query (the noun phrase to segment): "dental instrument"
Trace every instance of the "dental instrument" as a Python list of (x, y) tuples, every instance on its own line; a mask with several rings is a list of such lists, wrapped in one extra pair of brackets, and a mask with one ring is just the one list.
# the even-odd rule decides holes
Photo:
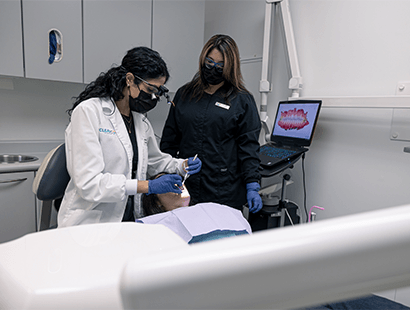
[[(189, 172), (186, 172), (186, 173), (182, 182), (182, 184), (183, 186), (186, 180), (189, 176)], [(198, 154), (196, 154), (193, 159), (194, 162), (196, 159)]]

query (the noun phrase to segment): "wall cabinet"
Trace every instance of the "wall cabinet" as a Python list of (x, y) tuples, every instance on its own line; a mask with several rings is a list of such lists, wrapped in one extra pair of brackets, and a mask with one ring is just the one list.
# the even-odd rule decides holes
[[(84, 0), (84, 82), (88, 83), (92, 81), (102, 72), (114, 65), (118, 67), (127, 50), (136, 46), (148, 46), (159, 52), (168, 65), (171, 77), (167, 85), (171, 92), (175, 91), (183, 84), (192, 78), (198, 67), (198, 58), (204, 41), (204, 26), (205, 0), (147, 0), (129, 1), (125, 0), (107, 1)], [(104, 18), (100, 16), (107, 16), (108, 20)]]
[[(8, 1), (0, 1), (0, 43), (3, 47), (0, 53), (0, 74), (66, 82), (89, 83), (97, 78), (100, 73), (106, 71), (111, 67), (120, 65), (121, 61), (127, 50), (137, 46), (147, 46), (159, 51), (169, 67), (171, 78), (167, 85), (171, 92), (175, 91), (182, 85), (191, 79), (198, 68), (198, 59), (204, 39), (205, 0), (107, 0), (103, 1), (85, 0), (12, 0)], [(49, 64), (49, 31), (58, 31), (61, 35), (61, 59)]]
[[(25, 77), (30, 78), (64, 81), (67, 82), (83, 82), (83, 75), (82, 16), (82, 5), (81, 0), (60, 0), (56, 1), (42, 0), (22, 0), (24, 41), (25, 69)], [(56, 61), (51, 64), (48, 63), (49, 53), (49, 32), (53, 29), (58, 30), (61, 34), (61, 50), (62, 56), (60, 61)]]
[(31, 190), (34, 178), (34, 172), (17, 172), (15, 173), (4, 173), (0, 174), (0, 243), (12, 240), (36, 231), (36, 207), (35, 196)]
[(21, 23), (21, 7), (20, 0), (10, 0), (6, 1), (0, 1), (0, 47), (1, 45), (0, 53), (0, 75), (7, 75), (20, 77), (24, 77), (23, 64), (22, 28)]
[(146, 46), (151, 47), (151, 24), (152, 20), (151, 13), (152, 0), (141, 0), (133, 1), (125, 0), (105, 1), (83, 0), (84, 20), (84, 82), (89, 83), (97, 78), (100, 73), (107, 70), (113, 66), (119, 66), (127, 50), (137, 46)]
[(198, 59), (204, 43), (205, 5), (205, 0), (193, 0), (189, 1), (183, 0), (153, 0), (153, 30), (152, 35), (153, 39), (152, 48), (160, 53), (168, 65), (171, 77), (167, 84), (168, 89), (173, 93), (181, 86), (192, 79), (198, 68)]

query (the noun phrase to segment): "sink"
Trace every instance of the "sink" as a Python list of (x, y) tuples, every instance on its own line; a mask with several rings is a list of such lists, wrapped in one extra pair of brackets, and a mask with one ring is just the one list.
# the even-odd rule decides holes
[(33, 156), (23, 155), (17, 155), (3, 154), (1, 155), (0, 156), (0, 163), (24, 163), (38, 160), (38, 158)]

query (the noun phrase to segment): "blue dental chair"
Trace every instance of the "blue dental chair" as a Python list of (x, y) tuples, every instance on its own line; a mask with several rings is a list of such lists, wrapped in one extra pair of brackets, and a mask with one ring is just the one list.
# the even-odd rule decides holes
[(39, 168), (34, 179), (32, 189), (37, 198), (42, 201), (40, 225), (40, 231), (49, 229), (53, 205), (56, 209), (58, 211), (61, 201), (70, 178), (66, 166), (65, 144), (62, 143), (48, 153)]

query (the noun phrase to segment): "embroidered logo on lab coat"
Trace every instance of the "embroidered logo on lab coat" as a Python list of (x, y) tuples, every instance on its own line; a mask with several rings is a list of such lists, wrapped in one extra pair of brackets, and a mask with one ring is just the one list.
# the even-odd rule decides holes
[(99, 128), (99, 132), (111, 135), (115, 135), (117, 133), (113, 130), (103, 128)]
[(219, 102), (216, 102), (215, 105), (217, 106), (225, 109), (228, 110), (230, 109), (230, 106)]

